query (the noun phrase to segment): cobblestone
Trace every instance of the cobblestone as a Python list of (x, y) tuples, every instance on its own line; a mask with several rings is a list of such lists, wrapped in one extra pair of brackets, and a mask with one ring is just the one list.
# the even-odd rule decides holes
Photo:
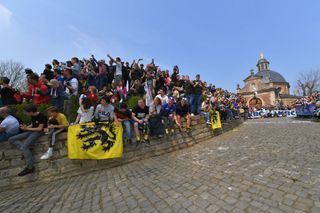
[(66, 179), (54, 181), (31, 187), (0, 192), (0, 212), (133, 212), (256, 212), (319, 212), (320, 206), (320, 134), (319, 130), (320, 124), (286, 118), (279, 119), (253, 120), (247, 121), (241, 126), (229, 132), (189, 148), (121, 166)]

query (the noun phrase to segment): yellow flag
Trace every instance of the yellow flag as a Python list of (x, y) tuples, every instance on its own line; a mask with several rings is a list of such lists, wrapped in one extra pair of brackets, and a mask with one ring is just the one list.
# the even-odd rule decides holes
[(220, 115), (218, 111), (209, 112), (211, 113), (210, 120), (211, 118), (211, 125), (213, 130), (220, 128), (222, 128), (220, 117)]
[(69, 159), (100, 159), (117, 158), (122, 157), (123, 149), (122, 134), (123, 130), (121, 125), (116, 126), (113, 122), (100, 122), (96, 123), (92, 123), (80, 124), (68, 127), (68, 155)]

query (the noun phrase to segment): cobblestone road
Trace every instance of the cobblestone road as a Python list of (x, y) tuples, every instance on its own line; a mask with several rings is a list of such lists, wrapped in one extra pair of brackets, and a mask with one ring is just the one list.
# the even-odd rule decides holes
[(289, 119), (267, 119), (265, 120), (251, 120), (246, 122), (241, 126), (223, 135), (214, 138), (210, 141), (199, 144), (193, 147), (115, 168), (68, 179), (56, 181), (30, 188), (19, 189), (0, 193), (0, 212), (132, 212), (194, 212), (198, 213), (207, 212), (320, 212), (320, 124)]

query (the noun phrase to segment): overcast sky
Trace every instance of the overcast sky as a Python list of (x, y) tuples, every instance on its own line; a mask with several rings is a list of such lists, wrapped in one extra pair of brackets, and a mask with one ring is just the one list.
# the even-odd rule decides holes
[(107, 53), (131, 62), (135, 58), (144, 58), (144, 63), (150, 62), (151, 58), (164, 69), (172, 70), (175, 64), (179, 65), (182, 74), (188, 74), (193, 77), (199, 72), (203, 79), (216, 85), (234, 91), (237, 83), (243, 84), (243, 80), (250, 74), (249, 70), (256, 67), (260, 52), (264, 52), (265, 57), (270, 61), (270, 68), (281, 73), (293, 87), (295, 80), (300, 72), (319, 67), (320, 31), (320, 1), (276, 0), (261, 1), (253, 0), (219, 0), (163, 0), (159, 1), (145, 0), (118, 0), (98, 1), (70, 0), (66, 1), (58, 0), (30, 0), (26, 1), (16, 0), (0, 0), (0, 60), (12, 59), (22, 62), (25, 66), (41, 72), (45, 63), (50, 63), (54, 57), (61, 61), (65, 61), (73, 56), (88, 57), (93, 53), (98, 59), (105, 58)]

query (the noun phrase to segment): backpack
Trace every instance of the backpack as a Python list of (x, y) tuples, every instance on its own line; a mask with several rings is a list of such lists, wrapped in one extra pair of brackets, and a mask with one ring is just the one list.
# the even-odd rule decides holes
[(19, 104), (22, 103), (23, 99), (23, 95), (17, 90), (13, 88), (10, 86), (9, 86), (6, 88), (10, 90), (10, 95), (11, 93), (15, 101), (15, 104)]

